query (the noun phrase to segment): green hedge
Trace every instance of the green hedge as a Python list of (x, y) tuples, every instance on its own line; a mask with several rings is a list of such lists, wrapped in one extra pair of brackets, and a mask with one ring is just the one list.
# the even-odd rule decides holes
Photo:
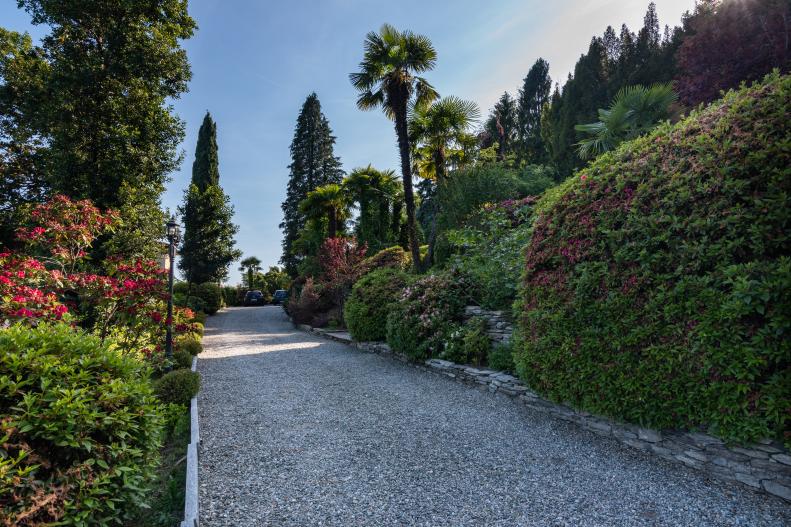
[(397, 268), (386, 267), (368, 273), (355, 283), (351, 293), (344, 306), (344, 318), (348, 329), (353, 338), (358, 341), (383, 341), (386, 336), (386, 330), (387, 316), (391, 307), (400, 297), (409, 281), (409, 275)]
[(575, 177), (562, 196), (551, 195), (552, 203), (538, 220), (528, 249), (516, 359), (519, 373), (533, 389), (586, 410), (658, 428), (706, 429), (724, 438), (743, 442), (769, 436), (791, 442), (788, 423), (791, 416), (791, 213), (791, 78), (773, 75), (761, 84), (726, 94), (724, 99), (672, 126), (664, 125), (648, 136), (622, 145), (616, 152), (602, 156)]
[(16, 326), (0, 331), (0, 482), (0, 524), (9, 525), (102, 525), (123, 523), (145, 502), (159, 456), (159, 448), (164, 424), (162, 410), (153, 393), (148, 370), (138, 361), (108, 348), (96, 338), (76, 331), (64, 324), (33, 328)]
[(163, 403), (171, 403), (186, 406), (190, 404), (190, 400), (198, 393), (200, 386), (200, 375), (186, 368), (182, 368), (168, 372), (160, 378), (155, 381), (154, 385), (156, 394)]

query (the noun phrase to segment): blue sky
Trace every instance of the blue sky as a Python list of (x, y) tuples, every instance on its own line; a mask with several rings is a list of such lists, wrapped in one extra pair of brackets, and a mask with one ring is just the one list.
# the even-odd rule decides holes
[[(286, 2), (247, 0), (192, 0), (188, 9), (199, 27), (194, 37), (184, 43), (194, 72), (189, 92), (173, 103), (177, 114), (187, 123), (182, 169), (173, 174), (162, 204), (174, 210), (190, 177), (197, 133), (206, 110), (211, 112), (218, 125), (221, 183), (236, 208), (235, 222), (241, 227), (236, 242), (246, 256), (255, 255), (267, 266), (276, 265), (280, 255), (280, 205), (285, 195), (290, 158), (288, 149), (299, 110), (307, 95), (315, 90), (337, 138), (336, 151), (347, 170), (370, 163), (380, 168), (398, 168), (393, 125), (379, 112), (360, 112), (355, 105), (356, 95), (347, 78), (360, 61), (365, 34), (385, 22), (429, 36), (438, 51), (438, 66), (426, 75), (442, 95), (454, 95), (478, 102), (484, 116), (504, 90), (515, 93), (522, 79), (538, 57), (548, 59), (553, 80), (564, 80), (593, 35), (600, 35), (609, 23), (618, 29), (625, 21), (634, 32), (639, 28), (649, 0), (494, 0), (488, 3), (470, 0), (380, 2), (360, 0), (293, 0)], [(14, 0), (5, 0), (0, 6), (0, 25), (12, 30), (29, 31), (36, 38), (45, 32), (45, 28), (31, 28), (28, 14), (17, 9)], [(661, 24), (677, 25), (684, 11), (693, 9), (695, 0), (656, 0)], [(240, 277), (234, 263), (229, 281), (236, 284)]]

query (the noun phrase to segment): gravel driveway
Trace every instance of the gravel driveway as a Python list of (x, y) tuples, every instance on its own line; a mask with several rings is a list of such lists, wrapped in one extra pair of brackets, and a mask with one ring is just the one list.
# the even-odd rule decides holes
[(562, 526), (665, 525), (670, 526), (791, 525), (791, 507), (780, 501), (708, 479), (686, 467), (670, 464), (525, 407), (510, 399), (472, 389), (400, 363), (295, 330), (279, 307), (233, 308), (208, 319), (204, 352), (197, 363), (204, 380), (199, 398), (202, 442), (200, 453), (201, 526), (314, 525), (519, 525)]

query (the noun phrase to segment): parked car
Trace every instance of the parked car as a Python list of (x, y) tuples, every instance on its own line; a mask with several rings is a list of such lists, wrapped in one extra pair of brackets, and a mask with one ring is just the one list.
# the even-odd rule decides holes
[(282, 290), (276, 290), (273, 296), (272, 303), (276, 305), (280, 304), (288, 298), (288, 292), (285, 290), (280, 289)]
[(260, 291), (248, 291), (245, 295), (244, 302), (244, 306), (265, 305), (265, 299), (263, 293)]

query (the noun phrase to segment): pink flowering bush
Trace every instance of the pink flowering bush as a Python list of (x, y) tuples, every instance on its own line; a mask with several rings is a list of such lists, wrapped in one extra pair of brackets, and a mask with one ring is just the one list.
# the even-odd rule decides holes
[(464, 306), (468, 303), (467, 285), (458, 273), (448, 272), (440, 274), (428, 275), (419, 279), (406, 287), (397, 303), (393, 304), (387, 319), (387, 341), (394, 351), (404, 354), (415, 360), (422, 360), (439, 354), (443, 351), (445, 342), (449, 340), (450, 336), (461, 324)]

